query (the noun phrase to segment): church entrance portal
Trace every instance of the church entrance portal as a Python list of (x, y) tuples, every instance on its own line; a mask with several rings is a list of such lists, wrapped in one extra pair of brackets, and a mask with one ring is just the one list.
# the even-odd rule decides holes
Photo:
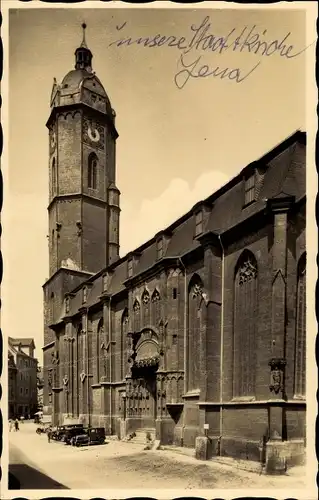
[(148, 329), (135, 336), (133, 343), (131, 375), (127, 380), (126, 389), (126, 417), (129, 422), (129, 426), (132, 431), (139, 429), (155, 429), (156, 414), (157, 408), (157, 392), (156, 394), (157, 382), (156, 376), (159, 360), (157, 335)]
[(138, 427), (142, 428), (155, 427), (156, 413), (156, 367), (152, 366), (150, 367), (136, 367), (132, 368), (132, 378), (129, 382), (128, 393), (128, 401), (127, 409), (129, 418), (139, 419), (139, 423)]

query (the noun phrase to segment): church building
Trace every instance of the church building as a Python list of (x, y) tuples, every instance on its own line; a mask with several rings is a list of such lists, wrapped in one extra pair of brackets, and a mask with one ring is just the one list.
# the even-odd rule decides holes
[(75, 53), (75, 66), (59, 84), (54, 80), (51, 98), (51, 110), (47, 125), (49, 136), (49, 278), (44, 285), (44, 412), (52, 415), (53, 424), (74, 423), (105, 427), (107, 434), (124, 438), (135, 432), (145, 431), (162, 443), (195, 448), (206, 435), (211, 456), (221, 455), (260, 461), (263, 457), (273, 469), (298, 463), (303, 459), (306, 424), (306, 239), (306, 134), (298, 130), (261, 158), (246, 166), (228, 183), (141, 246), (124, 257), (119, 257), (120, 192), (116, 184), (116, 115), (104, 87), (92, 68), (92, 54), (84, 40)]

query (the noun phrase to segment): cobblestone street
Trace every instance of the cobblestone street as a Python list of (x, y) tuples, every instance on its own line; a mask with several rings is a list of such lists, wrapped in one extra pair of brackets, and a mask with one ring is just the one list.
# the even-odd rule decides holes
[(248, 488), (271, 488), (304, 488), (305, 468), (297, 468), (288, 475), (279, 477), (271, 477), (252, 472), (239, 470), (231, 466), (210, 461), (201, 463), (191, 456), (178, 453), (172, 450), (144, 451), (142, 445), (110, 440), (107, 445), (77, 448), (53, 441), (49, 444), (45, 435), (35, 435), (36, 426), (32, 423), (26, 423), (20, 426), (20, 432), (9, 432), (10, 446), (10, 471), (21, 483), (21, 489), (53, 489), (57, 488), (86, 489), (156, 489), (199, 489)]

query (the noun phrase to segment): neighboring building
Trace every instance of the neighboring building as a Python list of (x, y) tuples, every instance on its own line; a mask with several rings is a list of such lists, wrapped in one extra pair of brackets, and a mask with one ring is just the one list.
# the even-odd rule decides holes
[(36, 412), (37, 408), (37, 360), (34, 356), (35, 345), (32, 338), (13, 338), (9, 337), (8, 346), (8, 360), (9, 406), (8, 408), (9, 418), (13, 418), (23, 416), (26, 418)]
[(47, 123), (50, 139), (50, 197), (49, 201), (50, 275), (44, 286), (44, 406), (56, 424), (74, 420), (102, 426), (121, 437), (140, 428), (151, 429), (162, 442), (194, 447), (197, 438), (204, 435), (204, 424), (209, 424), (208, 435), (212, 439), (213, 453), (260, 460), (260, 445), (264, 442), (267, 465), (274, 468), (300, 460), (303, 455), (305, 432), (306, 253), (305, 232), (306, 206), (306, 135), (298, 131), (261, 158), (246, 167), (231, 181), (150, 240), (123, 258), (119, 258), (119, 192), (116, 186), (115, 145), (118, 135), (115, 125), (115, 114), (105, 91), (91, 67), (92, 54), (84, 42), (75, 52), (76, 64), (59, 85), (55, 82), (52, 92), (50, 117)]
[(17, 369), (14, 358), (14, 356), (9, 350), (8, 355), (8, 412), (9, 418), (14, 418), (16, 414), (17, 389)]
[(37, 409), (41, 411), (43, 410), (43, 389), (44, 385), (43, 374), (43, 369), (42, 367), (38, 367), (37, 372)]

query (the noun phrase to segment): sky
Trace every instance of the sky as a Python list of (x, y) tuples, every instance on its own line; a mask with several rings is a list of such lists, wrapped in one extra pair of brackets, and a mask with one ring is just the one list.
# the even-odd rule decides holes
[[(49, 115), (49, 102), (54, 76), (59, 82), (74, 66), (74, 53), (82, 38), (81, 22), (87, 22), (86, 41), (93, 54), (93, 68), (106, 90), (117, 115), (116, 124), (119, 135), (117, 142), (117, 185), (121, 192), (120, 242), (122, 256), (142, 243), (187, 211), (198, 201), (210, 195), (248, 164), (264, 154), (298, 129), (305, 129), (305, 74), (306, 48), (304, 12), (295, 10), (197, 9), (108, 8), (101, 9), (68, 8), (10, 9), (9, 30), (9, 114), (8, 138), (9, 166), (5, 173), (4, 231), (6, 235), (2, 247), (5, 271), (3, 284), (4, 304), (10, 337), (34, 337), (40, 359), (43, 333), (42, 286), (48, 276), (47, 210), (48, 198), (48, 134), (45, 124)], [(116, 41), (123, 37), (133, 38), (160, 35), (183, 37), (188, 44), (208, 15), (210, 26), (206, 33), (228, 38), (229, 44), (245, 30), (245, 37), (252, 28), (252, 35), (269, 44), (293, 45), (290, 55), (300, 53), (297, 57), (281, 57), (278, 51), (267, 57), (249, 51), (249, 46), (213, 52), (194, 45), (183, 57), (184, 64), (193, 75), (210, 71), (238, 70), (241, 82), (216, 76), (189, 78), (185, 84), (186, 72), (178, 74), (182, 69), (180, 58), (182, 53), (176, 46), (145, 47), (139, 44), (117, 46)]]

